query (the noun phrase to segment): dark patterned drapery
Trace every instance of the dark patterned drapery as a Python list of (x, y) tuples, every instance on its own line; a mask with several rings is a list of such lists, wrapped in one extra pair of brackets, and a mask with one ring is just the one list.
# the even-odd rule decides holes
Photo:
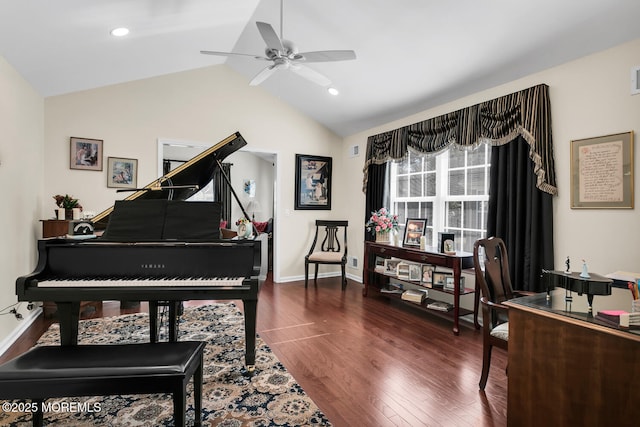
[(547, 85), (542, 84), (527, 89), (427, 120), (369, 137), (367, 142), (366, 159), (364, 167), (363, 193), (367, 188), (369, 164), (382, 164), (390, 160), (401, 161), (409, 150), (419, 153), (436, 153), (446, 149), (453, 145), (470, 148), (486, 141), (496, 146), (502, 145), (522, 136), (529, 146), (529, 156), (533, 163), (537, 188), (552, 195), (557, 194), (551, 129), (550, 103)]
[(502, 238), (505, 242), (510, 260), (510, 273), (515, 290), (544, 291), (538, 277), (542, 269), (553, 269), (554, 258), (552, 197), (557, 194), (551, 126), (549, 91), (548, 85), (539, 85), (521, 91), (427, 120), (369, 137), (367, 143), (363, 188), (368, 200), (373, 198), (368, 174), (376, 169), (371, 165), (382, 165), (390, 161), (401, 161), (410, 150), (417, 153), (434, 154), (449, 148), (453, 145), (463, 148), (472, 148), (481, 143), (487, 142), (493, 145), (492, 152), (487, 229), (488, 235)]

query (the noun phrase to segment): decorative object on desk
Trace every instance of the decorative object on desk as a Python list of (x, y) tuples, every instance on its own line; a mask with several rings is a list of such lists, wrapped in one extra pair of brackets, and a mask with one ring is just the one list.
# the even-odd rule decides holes
[(107, 179), (107, 187), (116, 188), (137, 188), (137, 172), (138, 160), (125, 158), (110, 157), (108, 158)]
[(440, 272), (435, 272), (434, 270), (433, 275), (433, 280), (432, 287), (435, 288), (444, 288), (447, 278), (448, 277), (452, 275), (450, 273)]
[(570, 259), (568, 255), (565, 262), (566, 269), (565, 270), (565, 274), (569, 274), (571, 273), (570, 266)]
[[(57, 206), (56, 213), (57, 218), (62, 220), (65, 219), (73, 219), (73, 208), (77, 209), (82, 210), (82, 206), (80, 205), (78, 200), (67, 194), (63, 196), (58, 194), (53, 197)], [(64, 210), (64, 214), (61, 215), (60, 209)]]
[(420, 250), (426, 250), (427, 242), (427, 237), (423, 235), (423, 236), (420, 237)]
[(421, 268), (422, 272), (421, 279), (421, 285), (426, 287), (431, 288), (433, 284), (433, 278), (434, 266), (430, 265), (422, 265)]
[(296, 154), (295, 177), (295, 210), (331, 210), (331, 181), (332, 161), (332, 157), (325, 157), (308, 155)]
[(583, 258), (582, 262), (583, 260), (582, 272), (581, 270), (580, 276), (581, 278), (585, 278), (587, 279), (591, 277), (588, 272), (586, 261)]
[(397, 230), (398, 226), (398, 220), (397, 215), (392, 214), (384, 207), (377, 211), (371, 212), (371, 216), (369, 220), (365, 225), (368, 232), (375, 233), (376, 237), (376, 242), (389, 242), (392, 231)]
[(403, 245), (408, 246), (420, 247), (420, 238), (424, 235), (426, 228), (427, 219), (423, 219), (409, 218), (406, 222), (404, 234)]
[(634, 208), (633, 191), (634, 174), (633, 153), (633, 131), (592, 138), (571, 141), (571, 208)]
[(237, 231), (238, 237), (241, 238), (247, 238), (251, 236), (252, 234), (252, 229), (251, 224), (249, 220), (245, 218), (241, 218), (236, 221)]
[(103, 140), (85, 138), (71, 137), (70, 140), (70, 169), (75, 169), (99, 171), (103, 170), (102, 162), (103, 156)]
[(94, 235), (94, 227), (92, 221), (82, 220), (74, 220), (69, 222), (69, 235), (75, 235), (73, 236), (84, 235)]
[[(455, 233), (438, 232), (439, 249), (441, 253), (451, 253), (452, 250), (455, 254), (455, 245), (454, 247), (455, 239)], [(449, 249), (449, 252), (448, 252), (444, 249)]]

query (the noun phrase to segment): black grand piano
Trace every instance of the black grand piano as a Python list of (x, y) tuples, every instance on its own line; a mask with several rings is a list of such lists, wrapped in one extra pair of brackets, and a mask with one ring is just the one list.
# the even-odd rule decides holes
[[(150, 341), (157, 341), (157, 310), (159, 302), (166, 302), (169, 309), (169, 340), (177, 340), (176, 324), (179, 303), (186, 300), (221, 299), (241, 299), (244, 307), (246, 342), (245, 366), (252, 372), (255, 360), (256, 319), (261, 261), (261, 240), (220, 240), (220, 202), (192, 202), (186, 200), (207, 184), (219, 172), (222, 159), (247, 144), (239, 133), (235, 133), (169, 173), (131, 194), (94, 218), (95, 229), (105, 229), (101, 237), (88, 240), (60, 239), (45, 239), (38, 242), (38, 263), (33, 273), (17, 278), (16, 291), (19, 301), (53, 301), (57, 304), (62, 345), (77, 345), (80, 302), (90, 300), (150, 301)], [(245, 215), (244, 209), (231, 188)]]

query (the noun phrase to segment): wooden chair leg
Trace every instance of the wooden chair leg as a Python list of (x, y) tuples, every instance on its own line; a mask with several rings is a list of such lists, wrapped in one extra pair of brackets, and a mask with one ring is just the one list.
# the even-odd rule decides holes
[(308, 273), (309, 265), (308, 261), (305, 260), (305, 288), (307, 288), (308, 284)]
[(184, 427), (186, 420), (185, 421), (186, 391), (184, 386), (181, 390), (174, 390), (173, 396), (174, 418), (174, 425), (177, 427)]
[(318, 265), (316, 262), (315, 267), (314, 284), (317, 285), (318, 272), (319, 268), (319, 263)]
[(480, 380), (479, 385), (480, 390), (484, 390), (487, 382), (490, 366), (492, 347), (491, 345), (485, 345), (483, 351), (483, 364), (481, 376)]
[(35, 427), (42, 427), (43, 425), (43, 415), (42, 408), (44, 400), (34, 400), (33, 403), (37, 404), (37, 409), (36, 411), (32, 413), (32, 426)]
[(346, 290), (347, 281), (346, 278), (346, 268), (345, 264), (342, 264), (341, 266), (342, 280), (342, 289), (343, 291)]

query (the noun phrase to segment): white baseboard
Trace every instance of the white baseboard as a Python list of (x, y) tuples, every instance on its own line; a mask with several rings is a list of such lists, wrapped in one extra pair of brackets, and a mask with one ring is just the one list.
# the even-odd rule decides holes
[(6, 337), (0, 342), (0, 355), (4, 355), (4, 354), (18, 339), (31, 325), (37, 318), (42, 311), (41, 307), (36, 308), (36, 309), (29, 311), (27, 315), (20, 320), (16, 328)]
[[(304, 281), (305, 278), (303, 274), (299, 276), (280, 277), (276, 283), (283, 283), (297, 281)], [(318, 274), (318, 278), (340, 277), (342, 273), (338, 272), (327, 272)], [(346, 273), (347, 278), (351, 280), (355, 281), (359, 283), (363, 283), (362, 277), (353, 275), (348, 273)], [(313, 274), (309, 274), (309, 281), (313, 281)]]

